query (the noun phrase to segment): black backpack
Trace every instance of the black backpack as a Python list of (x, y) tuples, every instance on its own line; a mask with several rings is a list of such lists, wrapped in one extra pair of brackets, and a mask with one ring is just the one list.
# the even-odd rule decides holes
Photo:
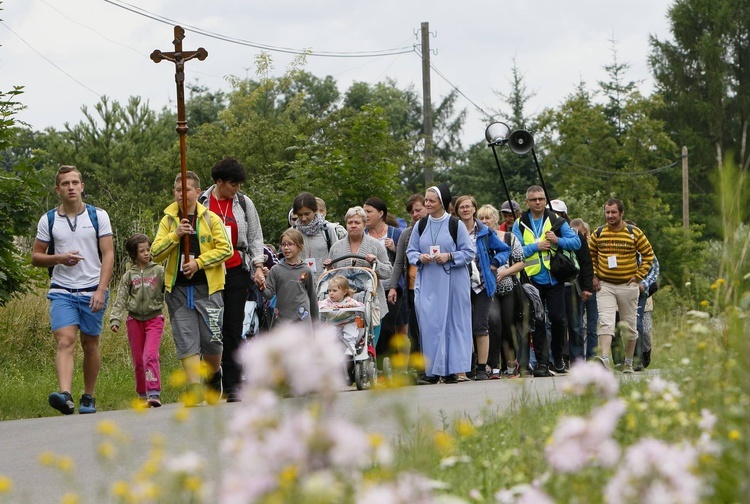
[[(457, 247), (457, 239), (459, 220), (457, 217), (451, 215), (449, 218), (449, 232), (454, 242)], [(417, 228), (418, 232), (421, 237), (423, 232), (426, 227), (429, 217), (425, 216), (418, 221)]]

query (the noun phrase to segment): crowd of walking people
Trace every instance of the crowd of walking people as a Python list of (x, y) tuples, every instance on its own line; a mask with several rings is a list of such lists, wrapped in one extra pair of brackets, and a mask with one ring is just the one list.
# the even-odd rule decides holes
[[(565, 202), (548, 199), (545, 188), (533, 185), (525, 191), (525, 210), (515, 201), (504, 201), (499, 210), (468, 195), (454, 197), (446, 183), (438, 184), (408, 198), (404, 207), (411, 225), (395, 219), (382, 198), (372, 197), (348, 209), (341, 225), (328, 221), (324, 201), (305, 191), (292, 199), (288, 229), (281, 235), (279, 251), (264, 242), (260, 219), (251, 198), (239, 191), (248, 174), (235, 158), (224, 158), (212, 167), (213, 184), (203, 191), (196, 173), (178, 174), (174, 181), (174, 202), (167, 207), (153, 240), (139, 232), (125, 244), (133, 267), (121, 278), (109, 325), (116, 333), (124, 320), (133, 357), (136, 395), (148, 406), (161, 406), (161, 383), (158, 351), (164, 324), (163, 305), (167, 306), (176, 351), (186, 374), (191, 403), (241, 400), (242, 367), (236, 355), (243, 342), (247, 299), (268, 310), (270, 322), (301, 324), (299, 329), (312, 331), (319, 320), (317, 281), (323, 271), (343, 265), (370, 268), (377, 279), (372, 312), (374, 354), (389, 354), (394, 335), (407, 335), (412, 353), (422, 354), (424, 365), (415, 380), (418, 384), (451, 383), (526, 376), (543, 377), (565, 372), (578, 361), (596, 359), (602, 366), (631, 374), (650, 365), (652, 294), (658, 286), (659, 265), (644, 231), (625, 219), (622, 201), (610, 199), (603, 204), (604, 224), (593, 229), (580, 219), (570, 219)], [(114, 264), (112, 231), (107, 212), (83, 203), (83, 177), (77, 168), (63, 165), (58, 172), (55, 187), (62, 204), (40, 218), (31, 264), (51, 268), (50, 315), (57, 348), (56, 368), (60, 390), (49, 395), (49, 405), (64, 414), (74, 413), (76, 405), (72, 395), (73, 353), (79, 331), (84, 353), (84, 389), (78, 413), (95, 413), (94, 389), (100, 366), (98, 347)], [(350, 295), (354, 291), (342, 276), (329, 284), (320, 307), (361, 307)], [(343, 340), (356, 334), (355, 316), (342, 315), (338, 321)], [(621, 337), (622, 359), (616, 351)]]

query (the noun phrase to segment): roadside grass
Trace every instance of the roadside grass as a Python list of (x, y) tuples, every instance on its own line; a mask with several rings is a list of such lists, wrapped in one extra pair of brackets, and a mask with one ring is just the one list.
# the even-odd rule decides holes
[[(54, 416), (60, 415), (47, 404), (47, 396), (58, 389), (55, 367), (55, 342), (50, 330), (46, 289), (38, 289), (13, 299), (0, 309), (0, 364), (4, 381), (0, 389), (0, 421), (8, 420)], [(101, 411), (131, 408), (136, 395), (132, 361), (125, 331), (114, 333), (108, 328), (109, 312), (108, 308), (100, 344), (102, 364), (96, 390), (97, 409)], [(177, 402), (182, 390), (170, 386), (169, 377), (180, 368), (175, 352), (170, 325), (166, 324), (160, 348), (160, 356), (162, 379), (162, 403)], [(83, 391), (82, 352), (78, 344), (75, 355), (75, 368), (72, 394), (77, 403)]]

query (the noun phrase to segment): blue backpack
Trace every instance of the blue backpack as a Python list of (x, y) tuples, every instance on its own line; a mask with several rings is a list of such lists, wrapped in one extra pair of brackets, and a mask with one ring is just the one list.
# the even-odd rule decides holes
[[(57, 211), (57, 207), (47, 211), (49, 238), (49, 242), (47, 250), (47, 255), (54, 255), (55, 253), (53, 231), (53, 227), (55, 219), (55, 214)], [(97, 214), (95, 205), (85, 204), (86, 209), (93, 226), (96, 234), (99, 257), (101, 260), (101, 250), (98, 243), (99, 235), (99, 226)], [(49, 276), (52, 277), (53, 267), (48, 268)]]

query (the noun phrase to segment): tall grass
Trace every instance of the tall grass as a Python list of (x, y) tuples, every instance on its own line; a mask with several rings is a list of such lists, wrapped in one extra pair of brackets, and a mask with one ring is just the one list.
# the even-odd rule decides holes
[[(0, 366), (3, 376), (2, 393), (0, 397), (0, 420), (7, 420), (60, 415), (47, 404), (47, 394), (58, 389), (55, 367), (56, 344), (49, 325), (49, 303), (46, 297), (47, 289), (39, 288), (15, 298), (0, 309)], [(102, 365), (96, 389), (97, 409), (108, 410), (128, 408), (136, 396), (132, 360), (124, 326), (119, 333), (112, 333), (108, 326), (109, 308), (105, 314), (103, 334), (99, 337)], [(160, 350), (163, 389), (162, 396), (164, 402), (176, 402), (181, 391), (169, 387), (168, 378), (179, 366), (172, 341), (170, 325), (166, 324)], [(83, 392), (82, 359), (81, 348), (78, 344), (75, 353), (75, 370), (72, 390), (75, 400)]]

